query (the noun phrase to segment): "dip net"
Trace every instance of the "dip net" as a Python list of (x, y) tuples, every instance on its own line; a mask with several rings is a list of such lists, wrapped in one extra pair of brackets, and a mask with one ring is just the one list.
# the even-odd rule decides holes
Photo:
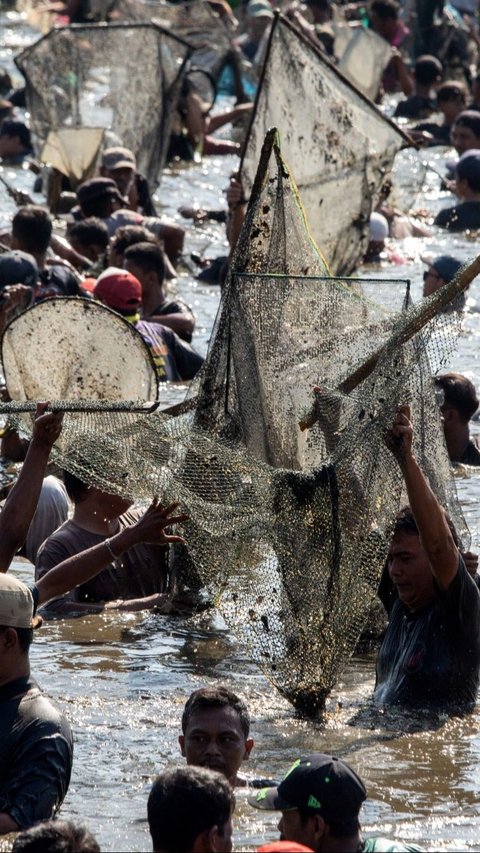
[(365, 252), (368, 243), (370, 215), (376, 204), (383, 180), (391, 168), (396, 152), (410, 142), (398, 127), (389, 120), (280, 14), (274, 21), (245, 148), (241, 171), (247, 190), (251, 188), (265, 134), (271, 126), (280, 128), (283, 154), (296, 179), (308, 217), (312, 234), (321, 246), (333, 274), (350, 274)]
[(115, 12), (126, 20), (149, 21), (153, 19), (167, 29), (188, 42), (192, 47), (191, 63), (194, 67), (205, 69), (217, 79), (228, 60), (231, 49), (231, 36), (227, 25), (205, 0), (188, 0), (178, 3), (157, 2), (153, 0), (118, 0), (115, 6)]
[[(231, 265), (208, 356), (183, 412), (176, 417), (161, 413), (107, 412), (92, 400), (88, 411), (66, 413), (64, 429), (54, 453), (62, 466), (105, 490), (145, 500), (158, 493), (163, 501), (178, 500), (190, 518), (183, 528), (188, 547), (176, 548), (172, 558), (179, 585), (203, 584), (235, 635), (281, 693), (305, 714), (317, 714), (354, 649), (376, 595), (396, 513), (404, 500), (400, 471), (384, 444), (383, 433), (393, 420), (398, 404), (408, 401), (414, 412), (416, 453), (440, 499), (452, 515), (461, 534), (465, 534), (450, 473), (431, 376), (454, 346), (457, 314), (439, 309), (465, 285), (460, 278), (417, 307), (410, 305), (407, 281), (353, 280), (327, 277), (325, 262), (309, 233), (296, 187), (281, 154), (275, 133), (270, 131), (264, 146), (243, 230)], [(311, 413), (313, 384), (321, 385), (318, 409)], [(26, 414), (17, 413), (17, 422), (28, 429)], [(311, 428), (301, 431), (300, 420), (308, 422)]]
[(63, 127), (78, 128), (100, 127), (113, 132), (118, 138), (118, 143), (130, 148), (136, 155), (138, 169), (153, 185), (164, 165), (169, 142), (171, 121), (180, 91), (186, 62), (191, 49), (186, 42), (154, 23), (77, 25), (54, 29), (16, 57), (15, 63), (26, 78), (27, 101), (35, 141), (40, 146), (46, 142), (50, 131), (56, 131)]

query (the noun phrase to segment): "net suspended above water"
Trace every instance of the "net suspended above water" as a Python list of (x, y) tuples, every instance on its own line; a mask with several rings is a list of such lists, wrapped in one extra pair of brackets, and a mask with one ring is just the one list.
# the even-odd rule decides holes
[(125, 24), (85, 24), (53, 29), (16, 57), (15, 62), (26, 79), (27, 101), (35, 143), (40, 146), (46, 142), (49, 132), (65, 127), (98, 127), (113, 131), (123, 145), (131, 149), (137, 157), (137, 168), (154, 185), (165, 163), (173, 112), (178, 99), (186, 63), (192, 49), (186, 42), (156, 24), (146, 23)]
[(280, 133), (283, 156), (295, 176), (313, 235), (320, 246), (333, 273), (347, 275), (352, 272), (365, 252), (368, 242), (370, 214), (376, 203), (382, 182), (391, 168), (396, 152), (406, 145), (411, 144), (410, 140), (340, 73), (322, 53), (314, 47), (281, 15), (274, 20), (241, 168), (247, 191), (251, 188), (265, 134), (270, 127), (276, 126)]
[[(438, 313), (443, 303), (467, 285), (461, 277), (418, 306), (410, 306), (406, 281), (353, 281), (325, 277), (325, 263), (309, 234), (294, 183), (272, 132), (264, 146), (245, 223), (234, 257), (205, 366), (192, 392), (196, 409), (175, 418), (156, 413), (89, 411), (65, 414), (64, 430), (55, 450), (56, 459), (69, 470), (105, 490), (142, 499), (158, 493), (166, 501), (179, 500), (190, 518), (184, 529), (189, 551), (175, 553), (176, 569), (190, 579), (192, 565), (231, 628), (278, 690), (303, 712), (314, 715), (322, 706), (354, 649), (376, 593), (396, 513), (402, 501), (402, 477), (384, 443), (383, 432), (392, 422), (398, 404), (409, 401), (414, 411), (416, 453), (437, 494), (463, 533), (431, 379), (454, 345), (458, 315)], [(298, 424), (311, 404), (311, 384), (322, 386), (321, 410), (303, 433)]]
[(188, 42), (193, 48), (191, 59), (192, 65), (209, 71), (215, 78), (219, 76), (231, 51), (230, 32), (227, 25), (205, 0), (189, 0), (179, 3), (168, 3), (157, 0), (116, 0), (115, 13), (127, 20), (144, 21), (153, 19), (167, 29)]

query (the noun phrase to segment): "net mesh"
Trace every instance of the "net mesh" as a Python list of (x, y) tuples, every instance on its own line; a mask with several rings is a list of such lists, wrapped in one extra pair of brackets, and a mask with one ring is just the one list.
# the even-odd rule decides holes
[(193, 48), (191, 64), (196, 67), (204, 68), (217, 77), (225, 65), (231, 48), (229, 31), (227, 25), (205, 0), (189, 0), (177, 4), (157, 2), (153, 0), (118, 0), (115, 7), (116, 13), (127, 20), (144, 21), (154, 18), (164, 27), (190, 43)]
[[(155, 24), (107, 24), (76, 25), (54, 29), (16, 57), (16, 63), (26, 79), (28, 107), (31, 115), (31, 126), (36, 141), (40, 146), (46, 142), (49, 132), (63, 127), (101, 127), (113, 131), (122, 143), (136, 154), (138, 168), (153, 184), (165, 162), (173, 111), (177, 101), (190, 48), (184, 41)], [(140, 49), (142, 62), (137, 61)]]
[[(312, 233), (322, 249), (333, 273), (349, 275), (365, 252), (368, 241), (370, 213), (375, 206), (383, 179), (391, 168), (395, 154), (407, 142), (401, 131), (353, 86), (280, 15), (275, 19), (243, 159), (242, 172), (247, 189), (252, 186), (260, 152), (266, 132), (272, 125), (281, 128), (283, 156), (294, 174), (307, 212)], [(288, 88), (280, 84), (288, 78)]]
[[(457, 506), (431, 378), (453, 347), (458, 319), (455, 312), (441, 313), (442, 290), (419, 306), (411, 306), (406, 281), (354, 281), (325, 277), (325, 262), (309, 235), (295, 185), (281, 156), (274, 132), (269, 134), (263, 150), (247, 215), (225, 287), (208, 357), (191, 393), (196, 408), (175, 418), (158, 412), (150, 414), (96, 412), (93, 402), (90, 411), (66, 414), (64, 429), (55, 451), (58, 462), (84, 479), (109, 491), (142, 499), (158, 493), (164, 501), (179, 500), (190, 519), (183, 528), (189, 548), (175, 551), (176, 568), (187, 583), (197, 574), (234, 632), (283, 695), (303, 712), (314, 715), (320, 708), (353, 651), (376, 593), (396, 512), (404, 500), (401, 475), (382, 439), (400, 402), (410, 402), (416, 427), (415, 450), (436, 492), (462, 533), (466, 532)], [(298, 422), (308, 416), (312, 383), (321, 385), (320, 404), (303, 433)], [(463, 284), (446, 285), (452, 297)], [(28, 425), (24, 415), (17, 415), (22, 426)]]

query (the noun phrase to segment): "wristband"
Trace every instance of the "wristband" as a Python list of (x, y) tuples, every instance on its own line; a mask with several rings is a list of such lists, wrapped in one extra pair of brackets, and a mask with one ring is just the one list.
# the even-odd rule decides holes
[(104, 544), (109, 552), (109, 553), (114, 561), (115, 561), (119, 558), (118, 557), (114, 552), (112, 548), (110, 538), (107, 538), (104, 540)]

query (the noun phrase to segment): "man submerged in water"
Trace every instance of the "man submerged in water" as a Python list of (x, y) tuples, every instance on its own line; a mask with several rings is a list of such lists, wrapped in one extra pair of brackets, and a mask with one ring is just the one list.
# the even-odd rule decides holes
[(469, 709), (475, 704), (478, 686), (480, 663), (480, 592), (466, 569), (457, 546), (456, 535), (415, 458), (412, 448), (413, 430), (409, 406), (402, 406), (386, 438), (387, 444), (399, 463), (405, 482), (410, 506), (398, 516), (388, 558), (388, 570), (398, 596), (389, 610), (389, 624), (377, 658), (375, 701), (381, 704), (400, 704), (419, 707), (454, 708)]

